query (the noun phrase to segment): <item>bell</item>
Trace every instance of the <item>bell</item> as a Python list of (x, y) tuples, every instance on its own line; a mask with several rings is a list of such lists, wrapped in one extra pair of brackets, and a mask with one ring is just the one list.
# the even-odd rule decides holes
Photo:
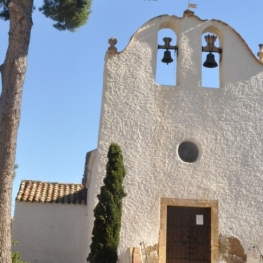
[(205, 62), (203, 64), (204, 67), (209, 68), (214, 68), (218, 66), (217, 62), (216, 62), (213, 54), (211, 53), (210, 52), (207, 56), (207, 58)]
[(160, 60), (164, 63), (167, 63), (168, 66), (168, 62), (169, 63), (173, 62), (173, 59), (171, 57), (171, 52), (168, 50), (167, 49), (164, 53), (164, 56), (162, 60)]

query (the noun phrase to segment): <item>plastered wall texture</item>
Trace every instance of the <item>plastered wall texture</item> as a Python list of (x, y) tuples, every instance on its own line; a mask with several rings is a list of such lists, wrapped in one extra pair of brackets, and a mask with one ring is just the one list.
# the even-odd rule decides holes
[(18, 245), (14, 246), (12, 250), (15, 251), (19, 251), (22, 257), (22, 260), (32, 263), (77, 263), (85, 263), (87, 255), (87, 222), (86, 217), (87, 209), (86, 205), (78, 205), (70, 204), (19, 202), (17, 200), (12, 230), (12, 240), (18, 240)]
[[(238, 33), (225, 23), (215, 20), (201, 20), (195, 16), (180, 18), (173, 16), (164, 15), (155, 18), (146, 23), (134, 34), (125, 50), (119, 53), (107, 53), (105, 60), (103, 96), (97, 157), (93, 168), (91, 181), (88, 193), (88, 210), (89, 221), (88, 240), (90, 240), (93, 223), (93, 211), (105, 172), (107, 151), (111, 141), (119, 144), (123, 152), (126, 171), (125, 186), (127, 195), (124, 199), (119, 253), (123, 253), (129, 246), (138, 247), (142, 240), (149, 246), (155, 246), (159, 241), (160, 219), (160, 198), (207, 200), (218, 200), (219, 233), (223, 236), (235, 237), (241, 242), (246, 254), (250, 255), (248, 248), (252, 242), (263, 248), (263, 211), (262, 207), (263, 189), (263, 146), (263, 66), (252, 53)], [(158, 31), (163, 28), (170, 28), (176, 33), (178, 50), (177, 67), (177, 86), (156, 85), (155, 80)], [(202, 87), (202, 65), (201, 40), (203, 32), (212, 32), (218, 36), (222, 50), (222, 60), (220, 64), (220, 88), (216, 89)], [(195, 163), (185, 163), (178, 157), (177, 150), (180, 143), (187, 140), (195, 142), (199, 149), (199, 157)]]

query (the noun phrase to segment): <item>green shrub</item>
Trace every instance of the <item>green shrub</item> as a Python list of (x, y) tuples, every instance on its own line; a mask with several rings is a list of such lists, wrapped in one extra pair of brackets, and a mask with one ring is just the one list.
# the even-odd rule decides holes
[[(16, 252), (12, 253), (12, 263), (31, 263), (27, 261), (23, 261), (21, 260), (21, 256), (19, 252)], [(16, 239), (13, 243), (13, 245), (17, 245), (18, 243)]]

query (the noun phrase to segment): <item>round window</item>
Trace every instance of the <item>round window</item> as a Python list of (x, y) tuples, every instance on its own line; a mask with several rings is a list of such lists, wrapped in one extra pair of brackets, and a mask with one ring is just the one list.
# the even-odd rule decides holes
[(182, 143), (181, 143), (178, 148), (178, 154), (181, 159), (185, 162), (187, 162), (191, 163), (196, 161), (198, 156), (198, 149), (196, 145), (192, 142), (186, 141)]

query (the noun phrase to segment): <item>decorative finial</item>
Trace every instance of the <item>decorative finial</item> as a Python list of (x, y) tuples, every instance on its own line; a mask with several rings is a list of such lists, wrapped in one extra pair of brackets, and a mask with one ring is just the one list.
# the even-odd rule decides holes
[(108, 52), (117, 52), (117, 48), (115, 46), (117, 42), (117, 39), (113, 37), (111, 37), (108, 41), (108, 42), (110, 45), (109, 49), (108, 47)]
[(185, 17), (194, 16), (194, 12), (188, 9), (186, 11), (185, 9), (183, 16)]
[(262, 64), (263, 62), (263, 44), (259, 44), (259, 48), (260, 50), (257, 54), (259, 58), (259, 60)]

